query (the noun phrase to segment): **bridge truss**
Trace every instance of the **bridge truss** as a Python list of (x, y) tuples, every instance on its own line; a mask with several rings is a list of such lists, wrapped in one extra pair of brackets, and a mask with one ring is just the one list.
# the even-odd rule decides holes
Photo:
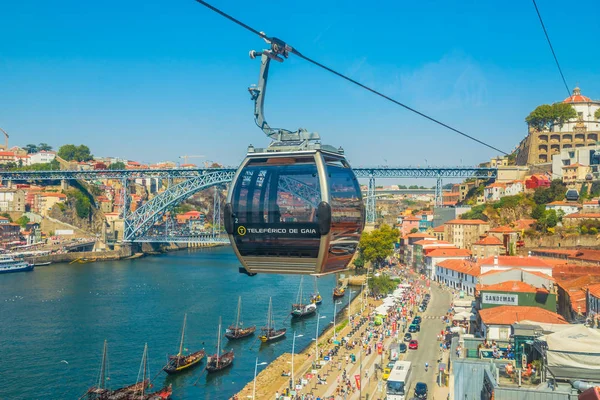
[[(226, 168), (184, 168), (162, 169), (109, 170), (73, 171), (0, 171), (0, 180), (5, 181), (62, 181), (75, 180), (96, 181), (106, 179), (117, 179), (122, 181), (122, 190), (121, 194), (123, 198), (121, 216), (124, 220), (124, 240), (138, 242), (195, 242), (220, 241), (220, 220), (213, 220), (213, 232), (206, 235), (160, 235), (152, 237), (145, 236), (149, 229), (164, 216), (167, 211), (199, 191), (212, 186), (230, 183), (237, 168), (224, 167)], [(435, 200), (436, 206), (442, 206), (442, 186), (444, 178), (468, 178), (493, 179), (497, 177), (497, 168), (459, 167), (384, 167), (359, 167), (353, 169), (358, 178), (368, 179), (366, 202), (367, 223), (374, 223), (376, 218), (376, 206), (375, 197), (376, 179), (427, 178), (436, 179)], [(177, 184), (169, 184), (168, 189), (156, 196), (133, 212), (128, 212), (130, 200), (129, 189), (131, 179), (152, 178), (165, 179), (170, 183), (176, 179), (182, 181)], [(285, 184), (297, 195), (312, 204), (316, 195), (312, 189), (293, 181), (289, 181)], [(215, 190), (214, 214), (220, 213), (220, 201)], [(214, 230), (218, 224), (218, 231)]]

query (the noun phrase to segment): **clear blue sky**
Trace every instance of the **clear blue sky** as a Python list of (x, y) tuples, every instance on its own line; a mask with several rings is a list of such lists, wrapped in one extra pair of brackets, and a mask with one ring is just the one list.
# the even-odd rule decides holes
[[(45, 142), (57, 147), (64, 143), (87, 144), (97, 156), (111, 155), (147, 162), (175, 160), (183, 154), (200, 155), (232, 166), (242, 160), (247, 144), (266, 145), (267, 139), (253, 124), (253, 106), (246, 88), (257, 80), (259, 62), (248, 58), (248, 50), (263, 48), (263, 41), (192, 0), (167, 0), (86, 2), (66, 0), (58, 3), (25, 0), (2, 3), (2, 38), (0, 42), (0, 126), (11, 134), (11, 145)], [(280, 37), (305, 54), (502, 149), (510, 152), (526, 134), (525, 117), (536, 105), (562, 100), (567, 96), (530, 0), (486, 1), (383, 1), (379, 2), (337, 1), (268, 1), (212, 0), (214, 5), (270, 35)], [(326, 143), (344, 147), (351, 164), (425, 165), (475, 164), (497, 154), (294, 57), (272, 67), (265, 113), (272, 126), (303, 127), (320, 133)], [(598, 47), (600, 1), (577, 2), (575, 6), (556, 0), (537, 1), (570, 87), (579, 84), (584, 95), (600, 99), (600, 53)]]

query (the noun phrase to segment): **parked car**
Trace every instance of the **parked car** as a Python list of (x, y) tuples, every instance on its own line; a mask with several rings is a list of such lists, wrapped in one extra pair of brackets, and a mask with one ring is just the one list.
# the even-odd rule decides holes
[(427, 384), (422, 382), (418, 382), (415, 386), (414, 395), (416, 398), (421, 399), (427, 399), (427, 393), (428, 391)]
[(387, 380), (395, 364), (394, 362), (391, 362), (387, 364), (387, 365), (384, 369), (383, 374), (382, 376), (383, 380)]
[(399, 353), (406, 353), (407, 349), (407, 345), (404, 343), (400, 343), (399, 346)]
[(411, 333), (406, 333), (404, 336), (404, 341), (406, 342), (410, 342), (412, 340), (412, 336)]
[(416, 340), (411, 340), (409, 343), (409, 349), (414, 350), (418, 349), (418, 341)]
[(422, 322), (422, 318), (419, 316), (417, 316), (413, 319), (412, 324), (414, 324), (418, 325)]
[(413, 333), (420, 332), (420, 325), (415, 324), (411, 324), (408, 329), (408, 332)]

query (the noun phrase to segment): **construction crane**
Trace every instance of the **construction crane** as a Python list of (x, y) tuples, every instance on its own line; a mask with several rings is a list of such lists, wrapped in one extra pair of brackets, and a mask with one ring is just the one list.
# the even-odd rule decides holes
[(8, 143), (9, 137), (8, 133), (1, 128), (0, 127), (0, 131), (2, 131), (2, 132), (5, 136), (5, 150), (8, 151)]
[(188, 158), (201, 158), (206, 157), (203, 155), (184, 155), (179, 157), (181, 160), (181, 157), (184, 161), (184, 164), (188, 164)]

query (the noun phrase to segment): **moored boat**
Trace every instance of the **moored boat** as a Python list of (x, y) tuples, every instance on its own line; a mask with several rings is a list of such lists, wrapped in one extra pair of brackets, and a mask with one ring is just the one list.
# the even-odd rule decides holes
[(292, 305), (292, 309), (291, 313), (292, 317), (297, 318), (308, 316), (316, 312), (317, 308), (316, 304), (312, 303), (304, 303), (303, 296), (303, 277), (301, 277), (300, 286), (297, 298), (296, 303)]
[(107, 375), (108, 367), (107, 346), (107, 342), (105, 339), (104, 343), (100, 371), (98, 377), (98, 382), (94, 386), (90, 387), (84, 395), (79, 398), (79, 400), (87, 399), (92, 400), (103, 400), (107, 399), (111, 392), (106, 386)]
[(312, 294), (311, 298), (311, 302), (315, 304), (320, 305), (322, 302), (322, 297), (319, 292), (317, 282), (317, 278), (315, 275), (314, 279), (314, 283), (315, 293)]
[(12, 256), (8, 255), (2, 255), (0, 258), (0, 274), (4, 273), (23, 272), (31, 271), (34, 269), (34, 265), (30, 263), (23, 261), (19, 261), (15, 260)]
[(195, 352), (190, 354), (184, 354), (184, 344), (187, 315), (186, 313), (184, 316), (184, 321), (182, 329), (182, 334), (180, 342), (179, 351), (176, 355), (169, 355), (168, 362), (163, 369), (168, 374), (176, 374), (199, 364), (206, 354), (204, 349)]
[(206, 371), (209, 373), (217, 372), (222, 370), (232, 365), (234, 358), (234, 353), (233, 349), (228, 352), (222, 353), (220, 348), (221, 342), (221, 318), (219, 318), (218, 336), (217, 348), (217, 352), (213, 355), (208, 358), (206, 367)]
[(233, 340), (248, 337), (255, 333), (256, 329), (255, 325), (243, 328), (243, 322), (240, 322), (241, 306), (241, 295), (238, 299), (237, 317), (235, 324), (233, 324), (226, 329), (225, 335), (229, 340)]
[(275, 329), (275, 325), (272, 310), (272, 300), (270, 297), (269, 302), (269, 306), (267, 318), (267, 325), (261, 329), (262, 333), (259, 337), (260, 341), (264, 343), (277, 340), (283, 338), (286, 333), (286, 328)]
[(333, 291), (333, 298), (340, 298), (344, 296), (345, 294), (345, 288), (341, 287), (335, 287)]

